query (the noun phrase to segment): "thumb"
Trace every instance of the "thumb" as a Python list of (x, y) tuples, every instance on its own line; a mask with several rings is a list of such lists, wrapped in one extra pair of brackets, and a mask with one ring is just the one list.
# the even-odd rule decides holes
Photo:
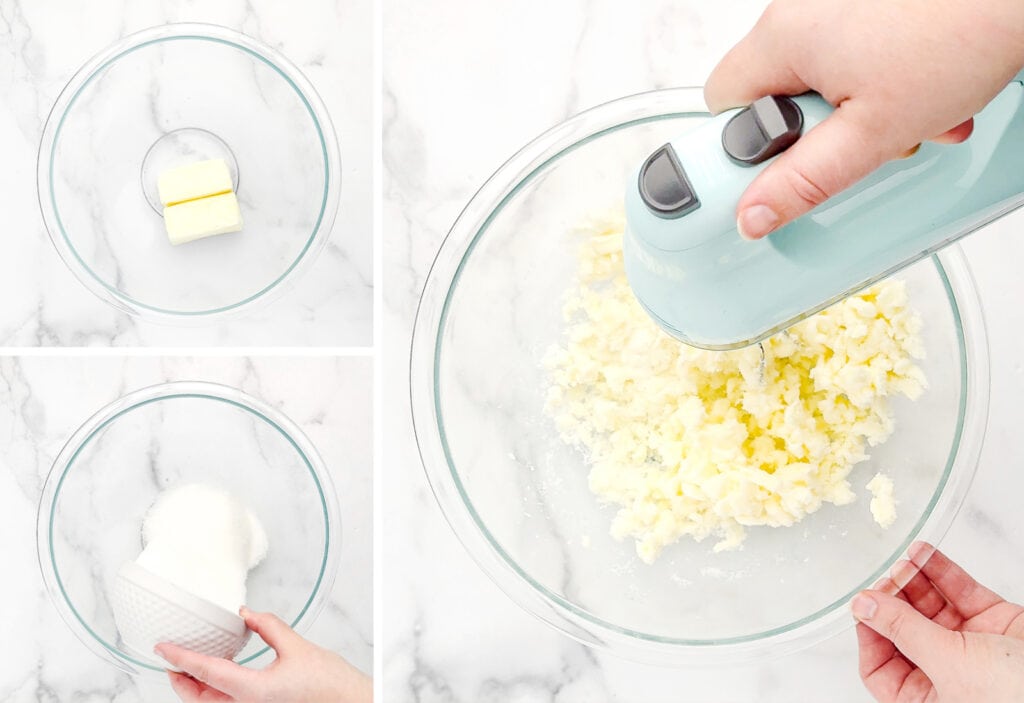
[(277, 616), (268, 612), (254, 612), (243, 606), (239, 612), (245, 621), (246, 625), (278, 653), (279, 657), (285, 656), (296, 643), (303, 641), (301, 637), (287, 624)]
[(959, 638), (957, 634), (937, 624), (925, 616), (904, 600), (878, 591), (863, 591), (854, 598), (851, 604), (854, 616), (865, 625), (892, 642), (901, 653), (934, 680), (934, 675), (942, 670), (956, 654)]
[(875, 121), (863, 107), (850, 100), (844, 103), (823, 122), (811, 129), (790, 148), (780, 156), (754, 180), (740, 199), (737, 209), (737, 226), (741, 235), (749, 239), (758, 239), (807, 212), (853, 184), (898, 154), (900, 150), (884, 132), (873, 125)]

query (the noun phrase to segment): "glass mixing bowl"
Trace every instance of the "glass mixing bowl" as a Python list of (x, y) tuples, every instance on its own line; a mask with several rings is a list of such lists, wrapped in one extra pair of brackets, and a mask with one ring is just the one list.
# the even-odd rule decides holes
[[(135, 674), (163, 671), (133, 657), (122, 648), (109, 603), (114, 578), (121, 565), (136, 558), (142, 549), (141, 533), (144, 516), (162, 490), (185, 483), (207, 483), (231, 492), (254, 512), (268, 534), (268, 557), (249, 573), (247, 604), (255, 610), (275, 612), (301, 632), (313, 622), (331, 592), (338, 565), (341, 529), (337, 498), (328, 470), (307, 437), (291, 420), (266, 404), (232, 388), (209, 383), (176, 382), (143, 389), (124, 396), (93, 415), (70, 438), (55, 461), (44, 486), (37, 518), (37, 551), (47, 591), (64, 620), (89, 649), (124, 671)], [(264, 666), (273, 656), (259, 638), (254, 636), (235, 660)]]
[[(311, 264), (328, 239), (337, 210), (340, 187), (340, 163), (336, 138), (327, 111), (309, 81), (278, 52), (244, 35), (215, 25), (171, 24), (129, 35), (90, 60), (68, 83), (50, 113), (42, 137), (36, 169), (40, 208), (52, 243), (73, 273), (96, 295), (123, 311), (160, 321), (183, 323), (208, 322), (273, 298)], [(230, 166), (244, 221), (243, 231), (176, 246), (169, 245), (155, 184), (161, 170), (209, 158), (223, 158)]]
[[(595, 214), (621, 208), (627, 178), (651, 151), (708, 118), (700, 89), (674, 89), (617, 100), (581, 114), (547, 132), (510, 159), (474, 196), (445, 240), (428, 277), (416, 319), (411, 360), (412, 411), (421, 458), (434, 493), (451, 526), (476, 561), (514, 601), (549, 624), (587, 644), (642, 661), (674, 666), (737, 661), (775, 655), (813, 644), (851, 625), (847, 601), (889, 569), (915, 539), (938, 540), (950, 524), (968, 489), (981, 449), (988, 407), (987, 347), (980, 305), (963, 254), (954, 247), (899, 273), (924, 321), (925, 370), (931, 387), (918, 402), (895, 399), (896, 432), (849, 475), (858, 502), (842, 507), (827, 505), (792, 528), (751, 528), (740, 551), (712, 553), (713, 538), (700, 543), (687, 539), (665, 550), (653, 566), (638, 560), (632, 540), (617, 542), (607, 534), (616, 508), (600, 504), (587, 487), (588, 466), (580, 452), (564, 444), (543, 411), (547, 381), (540, 359), (564, 333), (561, 301), (574, 280), (578, 242), (571, 231)], [(872, 522), (865, 483), (880, 470), (895, 479), (899, 518), (887, 531)]]

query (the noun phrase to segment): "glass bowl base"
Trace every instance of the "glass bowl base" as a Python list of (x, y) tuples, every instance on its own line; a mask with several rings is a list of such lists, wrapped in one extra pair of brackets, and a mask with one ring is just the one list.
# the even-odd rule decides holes
[(225, 160), (230, 172), (234, 191), (239, 192), (239, 168), (233, 151), (225, 141), (211, 131), (195, 127), (186, 127), (169, 131), (153, 142), (143, 157), (140, 172), (140, 179), (143, 194), (152, 209), (159, 215), (163, 216), (163, 209), (158, 190), (158, 180), (161, 174), (168, 170), (196, 162), (217, 159)]

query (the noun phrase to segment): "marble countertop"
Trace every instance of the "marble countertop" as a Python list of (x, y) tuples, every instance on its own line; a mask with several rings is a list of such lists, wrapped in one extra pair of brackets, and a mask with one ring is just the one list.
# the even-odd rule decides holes
[(306, 633), (308, 639), (339, 652), (366, 672), (373, 668), (372, 496), (372, 360), (368, 358), (118, 358), (69, 356), (0, 359), (0, 555), (4, 554), (5, 575), (0, 585), (0, 621), (5, 635), (0, 642), (0, 699), (9, 703), (27, 703), (31, 701), (151, 703), (178, 701), (163, 681), (129, 677), (98, 658), (74, 637), (48, 598), (40, 576), (35, 547), (35, 521), (40, 492), (53, 460), (72, 432), (94, 412), (129, 391), (170, 380), (205, 380), (235, 387), (280, 409), (306, 433), (328, 465), (335, 483), (342, 517), (342, 550), (337, 580), (324, 610)]
[[(580, 110), (623, 95), (678, 85), (701, 85), (719, 57), (751, 27), (765, 4), (762, 0), (710, 3), (670, 0), (640, 3), (588, 0), (545, 3), (389, 0), (385, 13), (384, 115), (385, 151), (384, 413), (389, 420), (383, 480), (384, 602), (383, 682), (386, 700), (448, 703), (526, 701), (657, 703), (661, 701), (763, 701), (852, 703), (871, 700), (858, 680), (852, 629), (810, 650), (763, 664), (699, 670), (672, 670), (639, 665), (593, 651), (548, 628), (512, 603), (476, 566), (445, 523), (425, 479), (413, 439), (408, 408), (408, 349), (416, 303), (431, 261), (449, 227), (474, 192), (503, 161), (533, 137)], [(1016, 213), (963, 243), (976, 276), (988, 322), (993, 384), (987, 438), (974, 486), (942, 546), (982, 581), (1011, 598), (1024, 601), (1024, 538), (1019, 527), (1019, 496), (1024, 486), (1019, 470), (1024, 460), (1017, 419), (1024, 390), (1024, 312), (1020, 304), (1018, 261), (1024, 253), (1024, 214)]]
[[(252, 346), (369, 346), (372, 342), (372, 179), (373, 145), (372, 5), (370, 0), (313, 0), (294, 7), (270, 0), (230, 0), (214, 3), (166, 0), (127, 3), (115, 0), (99, 0), (86, 5), (68, 0), (0, 0), (0, 150), (4, 164), (0, 176), (5, 232), (0, 255), (0, 346)], [(342, 195), (334, 231), (316, 264), (281, 297), (240, 317), (208, 327), (174, 327), (146, 322), (115, 310), (88, 292), (60, 259), (46, 234), (36, 197), (36, 157), (45, 119), (62, 88), (85, 61), (127, 33), (169, 22), (209, 22), (235, 29), (269, 44), (293, 61), (308, 77), (328, 107), (338, 138), (342, 160)]]

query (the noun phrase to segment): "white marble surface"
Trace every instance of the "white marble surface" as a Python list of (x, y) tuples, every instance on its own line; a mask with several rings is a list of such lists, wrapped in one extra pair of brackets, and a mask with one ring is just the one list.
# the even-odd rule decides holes
[[(385, 0), (385, 150), (384, 411), (388, 419), (383, 482), (384, 640), (381, 647), (386, 701), (458, 702), (713, 701), (857, 702), (870, 700), (858, 681), (852, 630), (806, 652), (762, 664), (713, 670), (675, 670), (646, 667), (596, 653), (547, 628), (513, 604), (475, 566), (444, 521), (424, 477), (412, 437), (408, 406), (408, 346), (416, 301), (430, 263), (445, 233), (476, 188), (515, 150), (547, 128), (582, 109), (619, 96), (655, 88), (702, 83), (720, 55), (751, 26), (765, 3), (759, 0), (725, 3), (661, 0), (639, 4), (600, 0), (572, 0), (556, 3)], [(1020, 467), (1024, 457), (1018, 438), (1019, 397), (1024, 396), (1024, 323), (1017, 263), (1024, 254), (1024, 215), (1019, 213), (965, 242), (976, 275), (989, 323), (993, 385), (988, 436), (975, 484), (943, 546), (982, 580), (1012, 598), (1024, 601), (1024, 543), (1019, 526)]]
[(312, 640), (340, 652), (364, 671), (372, 670), (373, 647), (372, 510), (372, 361), (368, 358), (122, 358), (72, 357), (0, 358), (0, 550), (5, 562), (4, 577), (0, 582), (0, 615), (4, 636), (0, 640), (0, 700), (11, 703), (46, 701), (98, 703), (102, 701), (162, 703), (178, 700), (163, 682), (133, 679), (96, 657), (70, 631), (46, 596), (37, 563), (35, 543), (35, 516), (41, 488), (54, 458), (71, 433), (95, 411), (131, 390), (171, 380), (204, 380), (234, 386), (275, 406), (298, 424), (319, 450), (335, 481), (342, 518), (342, 551), (338, 577), (327, 605), (306, 635)]
[[(369, 346), (372, 342), (372, 0), (313, 0), (296, 4), (265, 0), (227, 0), (215, 3), (175, 0), (73, 2), (69, 0), (0, 0), (0, 135), (0, 190), (4, 225), (0, 261), (0, 346), (104, 346), (111, 345), (196, 346)], [(175, 327), (151, 323), (120, 313), (88, 292), (65, 266), (48, 240), (36, 199), (36, 156), (45, 119), (60, 90), (86, 60), (125, 34), (155, 25), (182, 21), (218, 23), (262, 40), (283, 53), (305, 73), (322, 97), (333, 120), (341, 150), (343, 190), (337, 219), (329, 243), (313, 267), (284, 295), (267, 306), (215, 326)]]

